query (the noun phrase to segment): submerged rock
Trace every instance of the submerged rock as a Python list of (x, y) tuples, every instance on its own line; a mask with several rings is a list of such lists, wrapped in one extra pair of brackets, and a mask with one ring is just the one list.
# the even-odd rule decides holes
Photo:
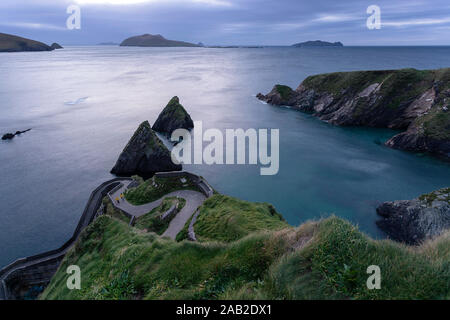
[(450, 160), (450, 114), (446, 107), (450, 101), (450, 68), (435, 70), (417, 70), (413, 69), (373, 71), (341, 72), (311, 76), (304, 80), (296, 90), (277, 84), (268, 95), (258, 94), (259, 99), (275, 105), (285, 105), (304, 112), (308, 112), (332, 124), (346, 126), (365, 126), (405, 130), (385, 143), (388, 147), (417, 152), (426, 152)]
[(194, 128), (194, 124), (190, 116), (184, 108), (180, 103), (179, 98), (175, 96), (170, 101), (168, 104), (160, 114), (158, 118), (154, 124), (152, 128), (156, 131), (170, 136), (175, 129), (183, 129), (190, 130)]
[(172, 161), (170, 152), (152, 129), (148, 121), (145, 121), (139, 126), (121, 154), (111, 172), (112, 173), (121, 176), (141, 175), (145, 177), (153, 175), (155, 172), (178, 171), (182, 169), (181, 165), (174, 164)]
[(450, 188), (446, 188), (421, 196), (417, 199), (401, 201), (385, 202), (377, 208), (377, 213), (384, 219), (377, 221), (377, 225), (393, 239), (404, 243), (415, 245), (419, 244), (425, 240), (438, 236), (448, 229), (450, 229)]

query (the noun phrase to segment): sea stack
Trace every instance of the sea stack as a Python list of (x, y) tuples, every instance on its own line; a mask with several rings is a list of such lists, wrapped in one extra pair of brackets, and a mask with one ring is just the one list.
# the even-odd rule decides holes
[(190, 130), (194, 128), (193, 122), (190, 116), (185, 109), (180, 103), (179, 98), (176, 96), (171, 99), (167, 105), (160, 114), (153, 126), (153, 130), (164, 134), (169, 136), (177, 129), (183, 129)]
[(377, 208), (377, 213), (384, 219), (377, 221), (377, 225), (393, 239), (402, 242), (412, 245), (417, 245), (425, 240), (434, 238), (450, 228), (450, 188), (446, 188), (423, 195), (416, 199), (410, 200), (387, 202), (384, 203)]
[(178, 171), (182, 170), (182, 165), (172, 163), (170, 152), (152, 129), (148, 121), (145, 121), (139, 126), (121, 154), (111, 172), (111, 173), (122, 176), (140, 175), (147, 178), (157, 172)]

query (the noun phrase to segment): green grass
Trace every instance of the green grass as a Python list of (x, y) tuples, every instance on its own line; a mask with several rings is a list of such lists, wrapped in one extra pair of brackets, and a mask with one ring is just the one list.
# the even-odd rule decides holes
[(443, 201), (447, 201), (450, 205), (450, 188), (445, 188), (438, 190), (430, 193), (419, 196), (419, 200), (426, 202), (429, 207), (433, 202), (439, 198)]
[(170, 100), (168, 104), (163, 111), (164, 115), (176, 118), (178, 120), (184, 120), (187, 115), (187, 113), (183, 106), (179, 103), (179, 98), (175, 96)]
[[(218, 298), (227, 290), (238, 287), (247, 282), (263, 278), (266, 270), (282, 250), (268, 242), (269, 234), (254, 235), (241, 242), (230, 244), (201, 244), (184, 241), (180, 243), (167, 239), (163, 239), (152, 233), (144, 233), (117, 220), (103, 215), (85, 230), (74, 248), (67, 254), (58, 271), (41, 297), (43, 299), (185, 299), (209, 299)], [(72, 264), (79, 265), (82, 271), (82, 290), (67, 290), (65, 269)]]
[(121, 210), (117, 209), (112, 203), (108, 196), (105, 196), (102, 201), (103, 204), (105, 208), (105, 215), (106, 215), (119, 220), (123, 222), (128, 223), (130, 222), (130, 218), (124, 214)]
[(161, 198), (167, 194), (179, 190), (190, 190), (199, 191), (197, 187), (190, 178), (186, 175), (186, 183), (182, 183), (180, 177), (174, 178), (161, 178), (155, 177), (144, 182), (139, 185), (138, 187), (129, 189), (125, 194), (125, 199), (134, 205), (140, 205), (155, 201)]
[[(241, 200), (227, 196), (217, 194), (204, 202), (200, 209), (200, 213), (194, 226), (195, 233), (198, 241), (220, 241), (231, 242), (242, 238), (254, 232), (262, 230), (278, 230), (289, 226), (284, 220), (282, 216), (276, 211), (272, 205), (265, 203), (254, 203)], [(187, 231), (190, 221), (188, 221), (185, 226), (184, 230), (177, 239), (181, 240), (187, 237)]]
[[(387, 240), (375, 241), (364, 235), (349, 223), (337, 218), (332, 218), (321, 222), (318, 226), (314, 241), (308, 246), (287, 256), (272, 268), (271, 275), (276, 293), (290, 299), (317, 298), (330, 295), (336, 297), (358, 299), (441, 299), (450, 298), (450, 233), (434, 241), (417, 248), (408, 247)], [(378, 265), (381, 270), (381, 290), (368, 290), (366, 286), (367, 275), (366, 270), (369, 265)]]
[(277, 91), (280, 95), (282, 99), (282, 100), (286, 101), (289, 100), (293, 92), (293, 91), (290, 87), (285, 85), (281, 85), (277, 84), (275, 87)]
[[(233, 242), (207, 242), (195, 243), (187, 241), (177, 242), (131, 228), (114, 218), (102, 216), (85, 230), (74, 248), (70, 250), (50, 284), (40, 299), (356, 299), (450, 299), (450, 232), (419, 247), (408, 247), (388, 240), (376, 241), (369, 238), (348, 222), (335, 217), (317, 222), (308, 222), (297, 228), (287, 228), (277, 231), (260, 231)], [(81, 267), (82, 273), (82, 290), (68, 290), (66, 286), (67, 275), (64, 270), (73, 263)], [(368, 276), (365, 271), (369, 265), (378, 265), (381, 269), (381, 290), (367, 290), (366, 283)]]
[(137, 218), (135, 223), (135, 227), (139, 229), (144, 230), (148, 232), (153, 232), (161, 236), (167, 229), (171, 221), (175, 216), (176, 214), (165, 220), (161, 220), (161, 216), (170, 209), (173, 205), (177, 205), (176, 213), (180, 211), (186, 204), (186, 200), (182, 198), (170, 197), (164, 199), (161, 205), (150, 212), (144, 215)]

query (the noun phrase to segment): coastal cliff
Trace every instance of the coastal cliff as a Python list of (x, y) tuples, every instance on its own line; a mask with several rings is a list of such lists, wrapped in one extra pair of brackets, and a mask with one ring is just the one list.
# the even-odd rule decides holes
[(324, 74), (307, 77), (295, 91), (286, 85), (276, 85), (268, 95), (258, 94), (258, 98), (270, 104), (291, 106), (295, 109), (312, 114), (323, 120), (335, 125), (348, 126), (364, 126), (396, 129), (405, 131), (387, 140), (386, 145), (393, 148), (417, 152), (426, 152), (450, 160), (450, 68), (435, 70), (418, 70), (412, 69), (373, 71), (343, 72)]
[(121, 176), (129, 176), (137, 174), (141, 175), (145, 177), (150, 176), (156, 172), (179, 171), (183, 168), (181, 165), (174, 164), (171, 159), (170, 151), (166, 147), (151, 128), (149, 122), (145, 121), (139, 126), (121, 154), (111, 172), (112, 173)]
[(419, 244), (425, 240), (434, 238), (440, 235), (450, 228), (450, 188), (446, 188), (429, 193), (412, 200), (385, 202), (377, 208), (377, 212), (382, 218), (382, 220), (377, 221), (377, 225), (393, 239), (413, 245)]

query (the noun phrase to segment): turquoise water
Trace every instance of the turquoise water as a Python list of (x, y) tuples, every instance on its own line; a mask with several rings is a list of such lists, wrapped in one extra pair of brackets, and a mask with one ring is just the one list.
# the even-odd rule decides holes
[(288, 109), (261, 104), (254, 96), (259, 92), (268, 92), (276, 82), (296, 87), (307, 75), (325, 72), (370, 69), (390, 69), (413, 67), (420, 69), (450, 67), (450, 47), (385, 48), (327, 48), (305, 49), (280, 48), (246, 49), (75, 47), (55, 52), (0, 54), (0, 133), (33, 128), (29, 132), (8, 142), (0, 141), (0, 265), (4, 265), (17, 258), (58, 247), (71, 236), (91, 191), (103, 181), (111, 178), (109, 172), (124, 146), (140, 122), (144, 120), (155, 121), (159, 113), (173, 95), (178, 95), (194, 120), (202, 120), (205, 128), (280, 128), (280, 170), (277, 176), (259, 176), (259, 166), (185, 166), (189, 170), (204, 176), (220, 192), (248, 200), (271, 202), (294, 225), (313, 219), (335, 214), (357, 223), (363, 231), (377, 238), (385, 237), (375, 226), (377, 204), (383, 201), (411, 198), (450, 184), (450, 165), (431, 158), (389, 149), (380, 144), (395, 133), (388, 130), (334, 127), (307, 115)]

